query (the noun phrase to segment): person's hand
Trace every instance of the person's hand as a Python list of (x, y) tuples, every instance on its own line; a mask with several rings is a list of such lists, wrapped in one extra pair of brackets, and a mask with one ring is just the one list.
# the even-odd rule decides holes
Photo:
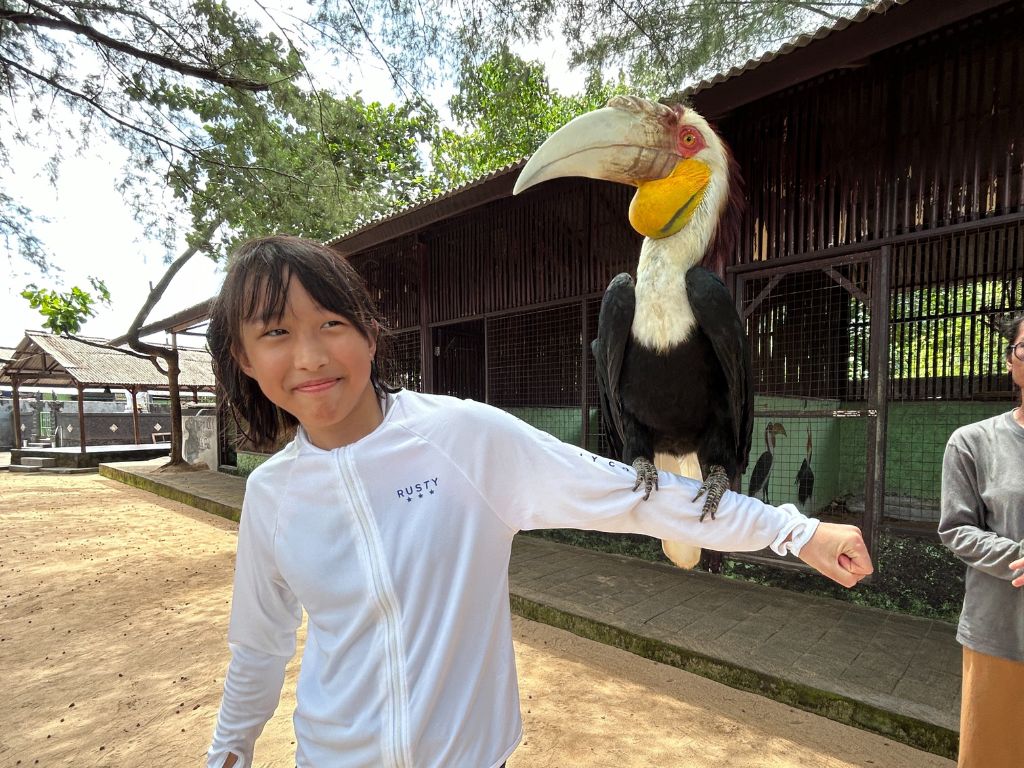
[(820, 522), (812, 538), (802, 547), (799, 555), (800, 559), (827, 577), (848, 588), (855, 586), (860, 580), (873, 572), (873, 566), (860, 530), (856, 526)]
[[(1010, 568), (1015, 571), (1017, 570), (1024, 569), (1024, 557), (1010, 563)], [(1016, 587), (1024, 587), (1024, 573), (1011, 580), (1011, 584)]]

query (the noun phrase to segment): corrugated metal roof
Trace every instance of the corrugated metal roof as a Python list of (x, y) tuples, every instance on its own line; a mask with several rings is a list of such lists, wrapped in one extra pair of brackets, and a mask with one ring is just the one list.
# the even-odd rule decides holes
[[(399, 236), (426, 224), (441, 220), (462, 211), (491, 200), (495, 196), (485, 196), (479, 200), (474, 199), (473, 190), (521, 169), (528, 158), (523, 158), (460, 186), (378, 217), (373, 220), (338, 235), (324, 243), (344, 253), (351, 253)], [(705, 80), (680, 92), (679, 97), (687, 98), (752, 70), (766, 63), (874, 16), (883, 14), (893, 7), (906, 4), (911, 0), (880, 0), (872, 5), (864, 7), (851, 17), (839, 19), (812, 32), (797, 36), (777, 49)], [(443, 211), (441, 204), (458, 196), (461, 204), (456, 211)], [(401, 219), (403, 227), (394, 226)], [(422, 215), (414, 216), (419, 211)]]
[(713, 76), (683, 90), (681, 96), (690, 97), (743, 74), (752, 71), (765, 64), (806, 46), (816, 41), (822, 40), (837, 32), (864, 21), (873, 16), (881, 15), (893, 8), (907, 3), (911, 0), (880, 0), (873, 4), (864, 7), (852, 16), (838, 19), (830, 24), (823, 25), (814, 31), (796, 36), (776, 49), (765, 53), (761, 56), (749, 60), (745, 63)]
[[(339, 235), (326, 242), (327, 246), (336, 247), (343, 243), (348, 246), (371, 235), (376, 243), (399, 236), (417, 227), (411, 223), (416, 213), (431, 209), (430, 220), (439, 220), (505, 195), (511, 192), (511, 181), (508, 190), (490, 190), (493, 182), (499, 182), (501, 178), (521, 169), (526, 161), (525, 157), (455, 188), (389, 213)], [(410, 225), (397, 230), (387, 225), (410, 216)], [(443, 213), (444, 203), (451, 202), (456, 198), (460, 199), (458, 205)], [(342, 248), (342, 252), (350, 252), (360, 248)]]
[[(11, 384), (15, 374), (20, 384), (60, 387), (81, 385), (90, 387), (97, 386), (136, 387), (154, 389), (167, 389), (167, 379), (150, 361), (126, 353), (127, 347), (112, 348), (98, 345), (108, 344), (107, 340), (83, 337), (76, 339), (30, 330), (15, 350), (11, 360), (0, 368), (0, 383)], [(210, 353), (202, 349), (179, 348), (180, 369), (179, 386), (186, 388), (212, 388), (215, 384)]]

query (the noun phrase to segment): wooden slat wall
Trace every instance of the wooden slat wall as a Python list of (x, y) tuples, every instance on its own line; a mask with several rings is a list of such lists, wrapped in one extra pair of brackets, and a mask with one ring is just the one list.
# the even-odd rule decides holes
[[(751, 352), (755, 392), (766, 395), (778, 395), (848, 401), (865, 399), (868, 381), (869, 321), (866, 304), (822, 270), (814, 269), (786, 275), (773, 284), (770, 276), (747, 278), (743, 284), (742, 305), (747, 315), (745, 324)], [(870, 286), (870, 273), (863, 262), (836, 267), (834, 272), (866, 297)], [(751, 311), (746, 309), (759, 301)]]
[(634, 268), (641, 239), (630, 229), (626, 216), (632, 189), (575, 178), (550, 182), (538, 194), (505, 200), (438, 226), (423, 235), (431, 260), (431, 294), (432, 321), (439, 322), (552, 303), (604, 290), (614, 273)]
[(531, 312), (508, 314), (489, 320), (487, 325), (488, 343), (487, 368), (490, 379), (490, 402), (500, 407), (553, 406), (574, 406), (580, 403), (582, 367), (582, 353), (580, 315), (582, 307), (579, 301), (574, 303)]
[(390, 338), (391, 350), (392, 370), (388, 372), (394, 385), (409, 389), (419, 391), (425, 391), (422, 379), (422, 372), (420, 356), (420, 340), (418, 328), (413, 330), (393, 333)]
[(405, 329), (418, 325), (420, 304), (419, 277), (419, 260), (415, 240), (411, 238), (403, 238), (351, 256), (350, 261), (363, 277), (371, 293), (391, 329)]
[(1020, 210), (1024, 201), (1024, 40), (1024, 4), (1014, 2), (979, 21), (964, 24), (880, 55), (861, 68), (838, 71), (735, 111), (720, 126), (735, 152), (746, 179), (749, 203), (738, 261), (744, 263), (777, 258), (899, 234), (917, 232)]

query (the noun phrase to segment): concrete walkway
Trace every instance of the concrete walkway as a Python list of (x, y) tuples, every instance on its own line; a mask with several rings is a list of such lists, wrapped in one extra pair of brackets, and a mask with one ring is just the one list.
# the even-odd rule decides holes
[[(845, 723), (871, 730), (918, 748), (949, 757), (956, 757), (962, 658), (953, 625), (868, 608), (622, 556), (600, 553), (520, 535), (514, 543), (510, 571), (511, 604), (516, 613), (745, 690), (750, 690)], [(244, 491), (244, 479), (217, 472), (156, 473), (159, 462), (102, 464), (99, 473), (237, 521)]]

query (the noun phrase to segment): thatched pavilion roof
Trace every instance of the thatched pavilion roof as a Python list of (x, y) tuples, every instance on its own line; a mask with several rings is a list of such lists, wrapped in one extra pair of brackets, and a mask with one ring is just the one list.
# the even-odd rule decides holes
[[(130, 354), (126, 347), (110, 348), (106, 340), (90, 338), (71, 338), (38, 331), (29, 331), (14, 350), (10, 360), (4, 364), (0, 354), (0, 384), (12, 385), (16, 378), (18, 385), (57, 387), (114, 387), (130, 389), (166, 389), (168, 379), (148, 360)], [(178, 384), (183, 388), (212, 389), (215, 385), (210, 356), (206, 350), (179, 348), (181, 372)]]

